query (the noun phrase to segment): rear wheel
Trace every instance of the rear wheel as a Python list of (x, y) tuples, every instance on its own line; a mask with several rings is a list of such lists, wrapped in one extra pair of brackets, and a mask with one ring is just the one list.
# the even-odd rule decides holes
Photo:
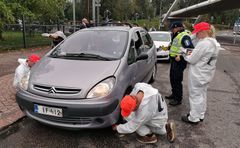
[(152, 75), (150, 80), (149, 83), (153, 83), (154, 82), (156, 78), (157, 69), (157, 65), (156, 62), (152, 70)]

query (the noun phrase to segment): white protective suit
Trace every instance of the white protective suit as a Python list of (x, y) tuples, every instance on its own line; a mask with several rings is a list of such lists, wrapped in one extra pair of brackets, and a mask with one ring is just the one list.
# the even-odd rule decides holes
[[(144, 92), (144, 96), (140, 105), (138, 109), (130, 114), (127, 118), (126, 117), (127, 123), (118, 125), (117, 128), (118, 133), (126, 134), (128, 133), (132, 133), (136, 131), (140, 136), (144, 136), (148, 134), (154, 133), (159, 134), (164, 134), (166, 133), (165, 124), (167, 123), (168, 117), (167, 106), (165, 102), (162, 98), (157, 89), (153, 88), (151, 85), (144, 83), (137, 83), (134, 88), (130, 95), (136, 95), (140, 89)], [(163, 110), (159, 113), (158, 106), (158, 100), (159, 98), (161, 104), (160, 106)]]
[(22, 88), (26, 89), (27, 85), (26, 87), (27, 83), (24, 82), (29, 78), (30, 72), (30, 68), (27, 63), (27, 59), (18, 59), (18, 62), (21, 64), (16, 68), (15, 73), (13, 85), (16, 89)]
[(184, 55), (185, 60), (190, 63), (189, 67), (188, 78), (189, 97), (190, 107), (190, 115), (188, 119), (193, 122), (197, 122), (201, 119), (204, 119), (204, 115), (206, 110), (207, 94), (207, 87), (210, 81), (213, 79), (216, 67), (217, 58), (219, 51), (220, 44), (214, 38), (206, 37), (208, 38), (201, 39), (198, 41), (196, 47), (195, 47), (190, 55)]

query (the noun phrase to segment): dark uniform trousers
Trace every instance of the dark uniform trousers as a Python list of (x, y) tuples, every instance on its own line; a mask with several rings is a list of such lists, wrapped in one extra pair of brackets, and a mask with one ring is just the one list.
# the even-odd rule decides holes
[(171, 83), (173, 99), (176, 101), (180, 102), (182, 101), (183, 87), (182, 88), (183, 74), (185, 67), (186, 69), (187, 63), (181, 55), (181, 60), (176, 62), (175, 57), (170, 57), (171, 66), (170, 67), (170, 83)]

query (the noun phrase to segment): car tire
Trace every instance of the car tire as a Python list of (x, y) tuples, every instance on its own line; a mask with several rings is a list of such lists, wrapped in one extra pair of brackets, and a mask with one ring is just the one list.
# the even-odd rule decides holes
[(154, 82), (156, 78), (157, 69), (157, 65), (156, 62), (152, 70), (152, 74), (151, 78), (149, 82), (150, 84)]
[[(126, 123), (126, 120), (122, 117), (121, 113), (121, 109), (120, 111), (119, 116), (117, 123), (118, 124), (122, 124)], [(132, 85), (131, 87), (130, 85), (126, 90), (123, 97), (126, 95), (129, 95), (133, 89)]]

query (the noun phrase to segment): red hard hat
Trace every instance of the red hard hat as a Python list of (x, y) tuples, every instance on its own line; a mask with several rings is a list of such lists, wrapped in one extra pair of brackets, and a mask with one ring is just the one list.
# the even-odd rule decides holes
[(202, 23), (199, 23), (194, 26), (194, 30), (193, 30), (192, 34), (198, 33), (199, 31), (210, 30), (211, 27), (209, 23), (204, 22), (200, 22)]
[(40, 59), (40, 57), (38, 55), (34, 54), (32, 54), (32, 55), (28, 57), (28, 60), (31, 62), (35, 63), (39, 61)]
[(135, 109), (136, 105), (136, 99), (132, 98), (134, 97), (130, 95), (125, 96), (122, 100), (120, 105), (121, 109), (121, 114), (124, 118), (125, 117), (129, 116), (131, 112)]

